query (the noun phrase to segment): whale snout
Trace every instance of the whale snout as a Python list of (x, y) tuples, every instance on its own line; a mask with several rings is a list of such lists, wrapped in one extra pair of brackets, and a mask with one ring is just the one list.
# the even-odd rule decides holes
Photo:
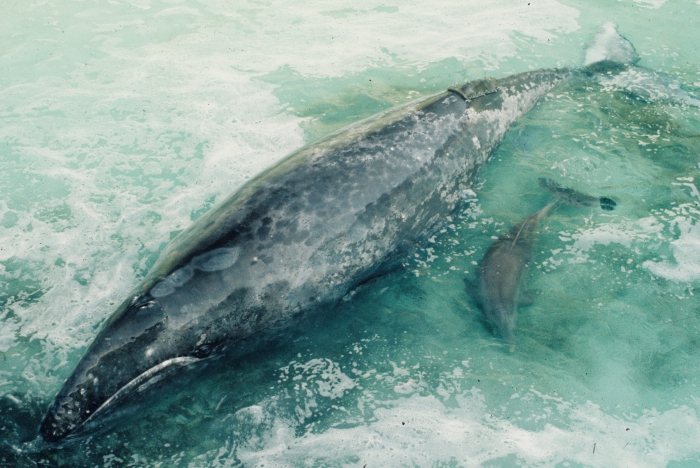
[(199, 336), (193, 333), (191, 339), (172, 340), (171, 320), (164, 314), (157, 300), (149, 294), (142, 294), (123, 304), (119, 316), (98, 337), (85, 354), (75, 370), (56, 397), (40, 427), (40, 434), (45, 441), (55, 442), (80, 432), (81, 428), (116, 406), (122, 400), (135, 391), (142, 391), (169, 376), (175, 371), (200, 360), (209, 354), (202, 344), (194, 345)]
[(82, 424), (81, 415), (84, 411), (85, 404), (79, 397), (71, 396), (61, 397), (56, 399), (50, 408), (40, 427), (40, 433), (43, 439), (48, 442), (56, 442), (64, 438)]
[(142, 392), (175, 373), (182, 368), (201, 360), (201, 358), (190, 356), (181, 356), (164, 361), (148, 369), (123, 385), (110, 395), (99, 393), (100, 384), (99, 378), (89, 374), (88, 379), (75, 385), (68, 391), (57, 397), (41, 425), (40, 432), (43, 439), (48, 442), (56, 442), (76, 433), (85, 425), (117, 406), (119, 402), (135, 392)]

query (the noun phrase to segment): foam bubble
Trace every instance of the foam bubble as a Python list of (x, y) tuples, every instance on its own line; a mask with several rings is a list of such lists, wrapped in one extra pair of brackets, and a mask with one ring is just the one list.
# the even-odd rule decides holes
[(675, 262), (667, 261), (645, 261), (642, 265), (655, 275), (677, 282), (692, 282), (700, 279), (700, 224), (697, 219), (678, 217), (671, 223), (680, 233), (678, 238), (670, 243)]
[(316, 385), (316, 390), (321, 397), (328, 398), (332, 400), (342, 397), (348, 391), (356, 387), (356, 382), (344, 373), (338, 364), (329, 359), (324, 359), (316, 358), (305, 363), (293, 362), (280, 370), (287, 376), (292, 375), (292, 380), (314, 381)]

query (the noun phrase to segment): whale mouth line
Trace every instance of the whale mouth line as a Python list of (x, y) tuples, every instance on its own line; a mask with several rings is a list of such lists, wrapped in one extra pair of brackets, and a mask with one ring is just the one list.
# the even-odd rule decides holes
[(136, 377), (123, 386), (95, 410), (79, 427), (85, 426), (88, 423), (100, 413), (115, 405), (119, 401), (135, 391), (144, 391), (151, 386), (166, 377), (168, 372), (184, 367), (201, 360), (200, 358), (186, 356), (169, 359), (152, 367)]

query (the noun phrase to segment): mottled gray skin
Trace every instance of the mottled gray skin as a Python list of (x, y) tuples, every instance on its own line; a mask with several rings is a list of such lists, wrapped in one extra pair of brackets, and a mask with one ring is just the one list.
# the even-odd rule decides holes
[(470, 188), (477, 172), (515, 119), (532, 108), (539, 98), (572, 74), (564, 69), (526, 73), (498, 80), (479, 80), (371, 118), (299, 150), (248, 183), (218, 207), (209, 212), (171, 243), (147, 278), (110, 318), (57, 396), (40, 428), (44, 440), (56, 441), (74, 433), (96, 414), (113, 406), (126, 395), (154, 382), (165, 374), (227, 348), (231, 348), (264, 330), (268, 334), (289, 324), (298, 314), (329, 307), (401, 255), (402, 245), (423, 240), (434, 233), (444, 217), (454, 211), (464, 191)]

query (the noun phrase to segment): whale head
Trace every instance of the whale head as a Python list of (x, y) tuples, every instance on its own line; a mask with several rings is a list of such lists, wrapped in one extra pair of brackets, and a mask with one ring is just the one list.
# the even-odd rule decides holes
[(140, 392), (189, 365), (210, 355), (215, 346), (206, 340), (204, 336), (196, 337), (175, 336), (169, 329), (170, 318), (163, 311), (157, 299), (148, 293), (137, 295), (123, 304), (87, 351), (71, 376), (55, 399), (41, 425), (40, 434), (45, 441), (55, 442), (80, 433), (83, 427), (117, 405), (122, 400), (135, 392)]

